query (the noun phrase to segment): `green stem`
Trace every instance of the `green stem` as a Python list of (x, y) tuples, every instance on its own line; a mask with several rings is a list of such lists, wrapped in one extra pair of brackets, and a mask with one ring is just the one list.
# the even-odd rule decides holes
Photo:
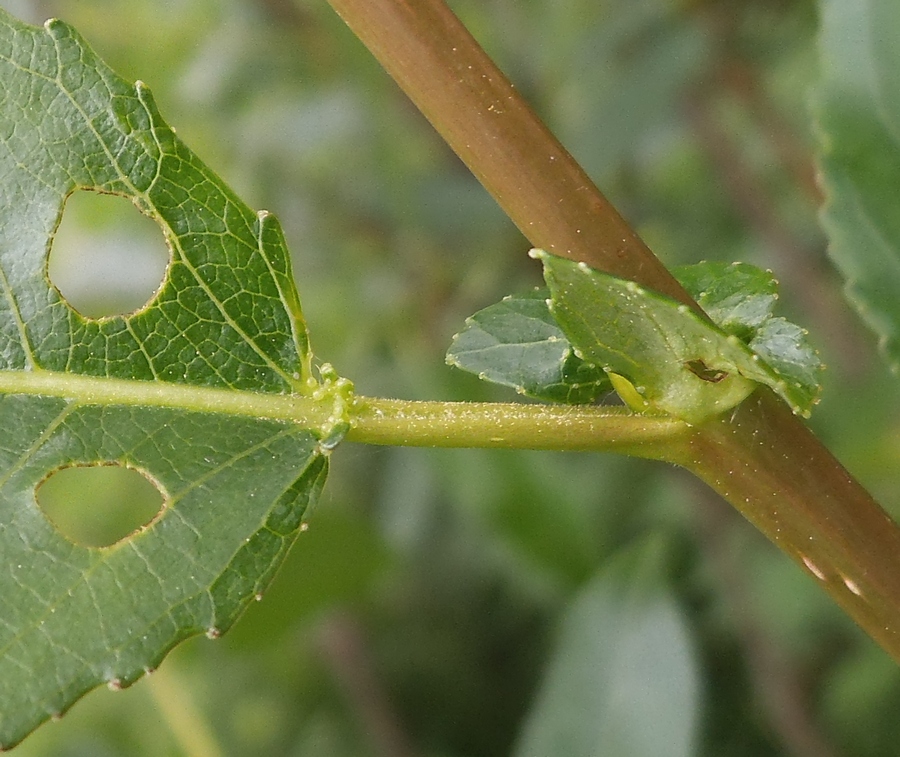
[(692, 434), (691, 428), (683, 422), (669, 418), (638, 415), (620, 407), (578, 406), (506, 403), (419, 402), (373, 398), (358, 398), (352, 427), (347, 440), (374, 444), (439, 447), (461, 447), (606, 451), (647, 458), (669, 460)]
[[(427, 117), (535, 246), (584, 262), (600, 270), (632, 280), (697, 307), (543, 125), (443, 2), (436, 0), (328, 0)], [(867, 492), (840, 465), (789, 410), (770, 393), (761, 390), (732, 415), (695, 431), (680, 462), (713, 486), (803, 567), (814, 575), (859, 624), (900, 662), (900, 531)], [(684, 452), (679, 443), (673, 454)]]
[[(684, 447), (672, 445), (691, 436), (690, 426), (673, 419), (632, 414), (624, 408), (508, 403), (423, 402), (350, 396), (343, 398), (348, 406), (352, 427), (347, 439), (372, 444), (448, 447), (485, 447), (519, 449), (598, 450), (665, 460)], [(153, 407), (257, 418), (286, 422), (314, 430), (326, 430), (340, 420), (340, 389), (323, 389), (314, 395), (282, 395), (156, 382), (113, 379), (47, 371), (0, 371), (0, 393), (53, 397), (83, 405)]]
[(32, 395), (58, 398), (83, 405), (173, 408), (188, 412), (203, 412), (286, 421), (311, 428), (320, 428), (327, 425), (334, 410), (331, 396), (283, 395), (178, 384), (156, 381), (142, 381), (80, 375), (51, 371), (0, 371), (0, 395)]

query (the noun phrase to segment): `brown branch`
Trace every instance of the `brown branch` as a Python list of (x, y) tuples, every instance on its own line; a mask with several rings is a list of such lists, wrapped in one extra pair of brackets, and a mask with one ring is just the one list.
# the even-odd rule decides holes
[(759, 390), (731, 413), (699, 428), (681, 463), (717, 491), (819, 583), (846, 612), (896, 659), (900, 660), (900, 532), (892, 520), (796, 417), (766, 389)]
[(330, 0), (331, 5), (365, 44), (533, 244), (560, 256), (583, 261), (598, 269), (633, 280), (697, 307), (694, 303), (533, 112), (514, 87), (441, 0)]
[[(533, 244), (640, 283), (681, 300), (690, 299), (541, 122), (441, 0), (330, 0), (331, 4), (415, 102)], [(872, 498), (770, 391), (760, 390), (728, 417), (704, 425), (685, 441), (675, 442), (681, 462), (717, 490), (800, 565), (818, 578), (826, 591), (886, 650), (900, 661), (900, 531)]]

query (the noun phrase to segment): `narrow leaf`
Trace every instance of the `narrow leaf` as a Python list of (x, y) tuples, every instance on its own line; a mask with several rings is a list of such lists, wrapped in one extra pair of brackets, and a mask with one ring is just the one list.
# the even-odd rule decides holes
[(466, 328), (455, 337), (447, 355), (447, 363), (475, 374), (482, 379), (513, 388), (520, 393), (539, 399), (572, 404), (593, 402), (612, 388), (604, 371), (578, 358), (564, 333), (550, 313), (547, 301), (549, 293), (542, 289), (522, 295), (505, 297), (502, 301), (478, 312), (466, 320)]
[[(299, 531), (304, 510), (316, 497), (327, 474), (327, 451), (339, 441), (347, 386), (332, 378), (324, 388), (312, 381), (306, 331), (281, 230), (274, 217), (249, 210), (175, 135), (162, 120), (146, 86), (128, 84), (102, 63), (71, 28), (56, 20), (34, 29), (0, 11), (0, 384), (0, 425), (4, 430), (0, 464), (0, 749), (12, 746), (40, 722), (65, 711), (77, 697), (101, 683), (121, 688), (156, 666), (173, 644), (200, 631), (214, 637), (229, 627), (252, 597), (263, 590)], [(128, 316), (90, 321), (71, 308), (47, 279), (47, 254), (67, 196), (78, 188), (120, 194), (157, 222), (172, 255), (163, 286), (148, 306)], [(34, 489), (53, 470), (69, 464), (120, 464), (143, 471), (161, 489), (166, 507), (153, 523), (109, 549), (77, 547), (61, 536), (39, 509)], [(255, 404), (287, 395), (336, 408), (328, 424), (306, 427), (253, 417)]]
[(699, 707), (699, 677), (688, 627), (677, 603), (665, 586), (661, 544), (655, 539), (612, 560), (595, 579), (577, 595), (566, 614), (542, 684), (524, 726), (515, 753), (516, 757), (544, 757), (551, 754), (572, 757), (647, 757), (689, 757), (695, 753)]
[(900, 168), (900, 5), (894, 0), (823, 0), (820, 43), (823, 74), (817, 97), (817, 123), (819, 134), (819, 164), (826, 201), (821, 218), (829, 240), (829, 254), (846, 280), (846, 296), (878, 337), (888, 362), (895, 370), (900, 369), (900, 209), (896, 191)]

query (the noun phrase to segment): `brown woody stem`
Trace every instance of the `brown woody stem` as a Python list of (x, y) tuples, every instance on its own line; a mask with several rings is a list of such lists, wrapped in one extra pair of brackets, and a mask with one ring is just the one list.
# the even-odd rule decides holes
[(690, 298), (543, 123), (442, 0), (328, 0), (332, 6), (358, 36), (495, 199), (533, 245), (563, 257), (585, 262), (595, 268), (634, 281), (690, 304)]
[[(526, 104), (442, 0), (328, 0), (395, 79), (534, 245), (634, 281), (697, 307)], [(900, 662), (900, 530), (871, 497), (788, 409), (769, 392), (761, 390), (731, 415), (705, 425), (688, 438), (673, 439), (670, 454), (724, 496), (791, 557), (820, 580), (827, 591), (874, 638)]]

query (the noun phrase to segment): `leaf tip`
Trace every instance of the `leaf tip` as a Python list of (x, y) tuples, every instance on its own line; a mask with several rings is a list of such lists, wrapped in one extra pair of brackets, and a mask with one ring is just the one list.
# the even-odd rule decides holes
[(55, 17), (46, 20), (43, 25), (44, 28), (49, 35), (55, 39), (62, 35), (60, 33), (66, 31), (67, 25), (61, 20)]

